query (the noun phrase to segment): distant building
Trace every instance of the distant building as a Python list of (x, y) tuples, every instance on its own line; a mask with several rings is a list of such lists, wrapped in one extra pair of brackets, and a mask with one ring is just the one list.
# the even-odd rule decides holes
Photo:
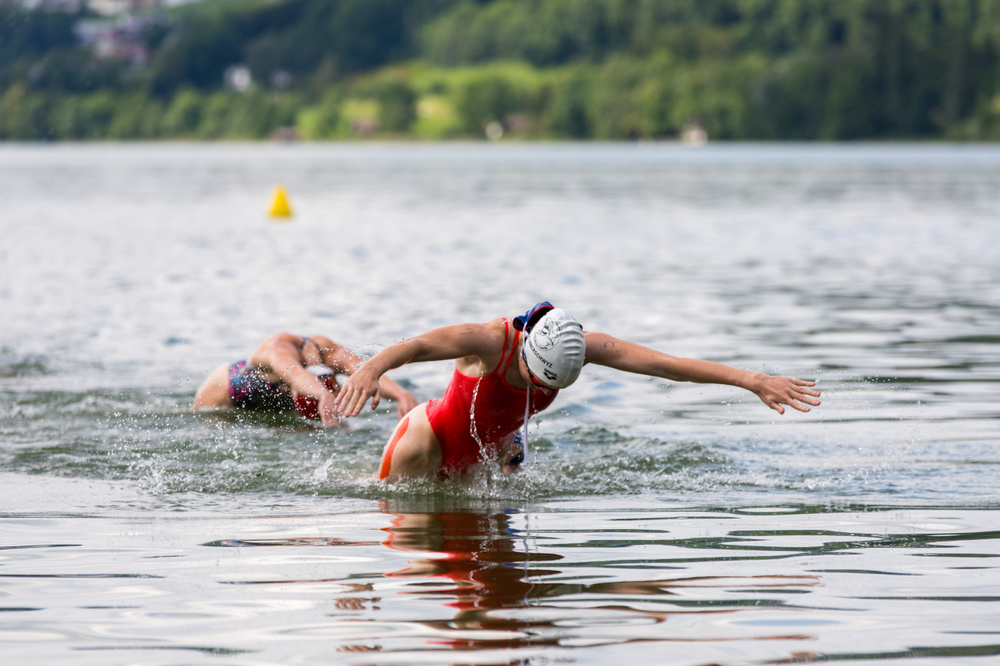
[(70, 13), (79, 13), (87, 4), (86, 0), (0, 0), (0, 4), (16, 5), (25, 10), (60, 11)]
[(685, 125), (682, 130), (680, 138), (682, 143), (692, 146), (703, 146), (707, 143), (708, 139), (707, 133), (700, 123), (696, 122), (692, 122)]
[(76, 13), (85, 8), (95, 13), (105, 16), (115, 16), (126, 13), (154, 10), (161, 7), (192, 3), (207, 0), (0, 0), (0, 5), (15, 5), (27, 10), (60, 11), (70, 13)]
[(87, 8), (94, 12), (106, 16), (114, 16), (128, 12), (145, 11), (156, 9), (164, 5), (163, 0), (87, 0)]
[(135, 15), (126, 13), (117, 16), (99, 19), (85, 19), (77, 22), (74, 28), (77, 37), (83, 44), (92, 48), (96, 57), (103, 59), (125, 62), (135, 67), (140, 67), (148, 63), (151, 55), (143, 39), (143, 34), (149, 27), (157, 24), (164, 19), (161, 15), (148, 13)]
[(252, 89), (253, 85), (253, 78), (250, 70), (246, 65), (240, 64), (228, 67), (224, 73), (224, 83), (227, 88), (235, 92), (245, 93)]

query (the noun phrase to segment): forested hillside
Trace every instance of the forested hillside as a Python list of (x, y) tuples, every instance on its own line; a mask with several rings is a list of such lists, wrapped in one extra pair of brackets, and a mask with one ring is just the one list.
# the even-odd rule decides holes
[(0, 4), (0, 138), (9, 140), (341, 138), (367, 137), (428, 139), (482, 137), (614, 139), (673, 138), (691, 124), (703, 127), (711, 139), (752, 140), (994, 140), (1000, 138), (1000, 0), (211, 0), (163, 12), (104, 19), (86, 15), (27, 11)]

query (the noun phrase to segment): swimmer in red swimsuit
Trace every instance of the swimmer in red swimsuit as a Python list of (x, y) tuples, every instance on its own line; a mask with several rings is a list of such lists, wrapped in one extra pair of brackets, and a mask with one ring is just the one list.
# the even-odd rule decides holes
[(444, 327), (388, 346), (360, 366), (345, 383), (336, 401), (341, 416), (357, 416), (370, 397), (373, 410), (380, 400), (379, 380), (384, 373), (407, 363), (455, 359), (455, 374), (442, 399), (420, 405), (400, 421), (383, 452), (378, 478), (386, 480), (449, 475), (463, 472), (481, 461), (496, 460), (509, 472), (517, 453), (514, 435), (530, 415), (549, 407), (559, 390), (575, 382), (584, 364), (592, 363), (620, 370), (673, 380), (731, 385), (754, 392), (770, 408), (784, 414), (783, 404), (805, 413), (818, 403), (819, 392), (810, 389), (814, 382), (741, 370), (709, 361), (675, 357), (598, 332), (586, 332), (573, 317), (545, 302), (512, 321), (501, 317), (481, 325), (472, 323)]
[[(308, 418), (320, 420), (325, 428), (339, 423), (335, 401), (337, 391), (336, 374), (351, 376), (362, 360), (342, 346), (323, 336), (302, 337), (286, 333), (278, 333), (266, 339), (247, 360), (221, 366), (211, 374), (197, 391), (193, 405), (194, 409), (218, 409), (233, 408), (263, 411), (277, 411), (295, 409)], [(388, 378), (383, 378), (382, 392), (389, 398), (397, 401), (400, 418), (417, 405), (413, 395)]]

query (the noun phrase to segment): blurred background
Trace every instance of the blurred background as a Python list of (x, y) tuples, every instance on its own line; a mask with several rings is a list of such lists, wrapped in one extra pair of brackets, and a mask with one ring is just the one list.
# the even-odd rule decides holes
[(1000, 137), (1000, 3), (995, 0), (0, 0), (0, 140), (335, 140), (364, 138), (463, 139), (678, 139), (693, 143), (715, 140), (994, 140)]

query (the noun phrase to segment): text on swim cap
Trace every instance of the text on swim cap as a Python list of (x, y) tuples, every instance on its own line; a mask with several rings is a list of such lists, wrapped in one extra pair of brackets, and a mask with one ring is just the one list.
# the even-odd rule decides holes
[(528, 347), (534, 357), (544, 364), (550, 368), (554, 365), (551, 362), (544, 358), (539, 354), (531, 340), (529, 339), (528, 343)]

